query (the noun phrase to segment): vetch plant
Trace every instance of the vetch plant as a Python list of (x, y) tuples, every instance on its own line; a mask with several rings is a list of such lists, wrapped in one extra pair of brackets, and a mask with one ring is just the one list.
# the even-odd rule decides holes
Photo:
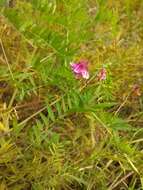
[[(143, 171), (142, 140), (143, 132), (142, 127), (143, 121), (142, 112), (143, 108), (142, 99), (142, 88), (141, 84), (142, 78), (142, 61), (143, 39), (142, 14), (143, 4), (138, 1), (126, 0), (127, 8), (130, 13), (130, 20), (127, 15), (124, 1), (78, 0), (14, 0), (15, 4), (13, 8), (1, 7), (3, 17), (0, 21), (1, 52), (0, 57), (0, 189), (17, 190), (27, 189), (38, 190), (48, 189), (59, 190), (77, 190), (86, 189), (91, 190), (139, 189), (143, 189)], [(89, 11), (95, 7), (97, 11)], [(10, 78), (12, 73), (14, 80)]]

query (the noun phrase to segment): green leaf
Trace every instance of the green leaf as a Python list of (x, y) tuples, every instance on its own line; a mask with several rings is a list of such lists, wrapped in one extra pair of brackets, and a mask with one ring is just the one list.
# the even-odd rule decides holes
[(55, 121), (55, 117), (54, 113), (51, 108), (50, 105), (47, 105), (47, 109), (49, 118), (54, 122)]

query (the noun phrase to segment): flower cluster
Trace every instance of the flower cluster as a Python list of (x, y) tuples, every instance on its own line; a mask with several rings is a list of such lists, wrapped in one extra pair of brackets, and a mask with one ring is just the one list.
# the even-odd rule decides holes
[[(78, 80), (80, 78), (89, 79), (88, 63), (89, 62), (85, 60), (81, 60), (77, 62), (71, 62), (70, 65), (72, 70), (75, 75), (75, 76)], [(99, 81), (106, 80), (106, 77), (107, 73), (105, 68), (103, 68), (99, 71), (98, 75), (98, 79)]]
[(73, 71), (76, 77), (77, 78), (81, 78), (82, 77), (86, 79), (90, 78), (89, 77), (88, 64), (89, 63), (85, 60), (82, 60), (76, 63), (70, 63), (72, 71)]

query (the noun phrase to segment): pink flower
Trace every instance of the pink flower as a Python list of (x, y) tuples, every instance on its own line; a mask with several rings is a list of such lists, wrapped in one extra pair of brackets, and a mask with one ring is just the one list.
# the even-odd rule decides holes
[(106, 73), (107, 73), (105, 68), (102, 68), (99, 73), (98, 75), (98, 79), (99, 81), (106, 80)]
[(88, 66), (88, 62), (86, 60), (82, 60), (76, 63), (70, 63), (72, 71), (73, 71), (76, 77), (77, 78), (81, 78), (82, 77), (86, 79), (90, 78), (89, 77)]

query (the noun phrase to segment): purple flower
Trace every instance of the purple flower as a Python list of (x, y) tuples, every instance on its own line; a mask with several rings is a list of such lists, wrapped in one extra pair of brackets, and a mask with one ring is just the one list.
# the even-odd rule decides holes
[(99, 81), (106, 80), (106, 69), (104, 68), (102, 68), (99, 73), (98, 75), (98, 79)]
[(76, 63), (72, 63), (74, 62), (70, 63), (72, 71), (73, 71), (77, 79), (82, 77), (86, 79), (90, 78), (89, 77), (88, 66), (88, 62), (86, 60), (82, 60)]

